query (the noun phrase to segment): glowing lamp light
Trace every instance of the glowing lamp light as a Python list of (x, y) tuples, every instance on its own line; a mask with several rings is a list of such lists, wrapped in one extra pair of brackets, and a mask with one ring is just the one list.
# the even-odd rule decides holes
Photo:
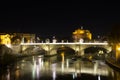
[(119, 52), (120, 50), (120, 45), (117, 45), (116, 48)]
[(120, 46), (116, 48), (118, 49), (116, 50), (120, 51)]

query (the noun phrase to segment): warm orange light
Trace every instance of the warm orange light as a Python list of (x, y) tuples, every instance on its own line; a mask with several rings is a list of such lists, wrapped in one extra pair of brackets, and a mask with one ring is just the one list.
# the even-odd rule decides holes
[(10, 35), (6, 34), (4, 35), (0, 35), (0, 37), (1, 43), (0, 44), (12, 44), (11, 43)]
[(115, 52), (116, 61), (119, 61), (120, 59), (120, 44), (117, 44), (116, 47), (116, 54)]
[(78, 29), (73, 32), (73, 37), (75, 42), (78, 42), (79, 40), (79, 39), (83, 38), (81, 39), (86, 39), (91, 40), (92, 39), (92, 35), (89, 30)]
[(62, 58), (62, 62), (64, 62), (64, 52), (61, 53)]
[(118, 49), (120, 52), (120, 47)]
[(72, 33), (74, 34), (84, 34), (85, 31), (80, 29), (76, 29), (78, 30), (74, 30), (76, 31)]
[(116, 50), (119, 51), (120, 51), (120, 44), (117, 44), (116, 46)]

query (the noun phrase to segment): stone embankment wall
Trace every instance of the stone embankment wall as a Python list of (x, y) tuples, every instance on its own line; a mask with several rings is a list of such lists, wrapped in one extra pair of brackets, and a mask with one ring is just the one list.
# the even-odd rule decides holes
[(13, 50), (13, 54), (16, 54), (21, 53), (21, 46), (19, 45), (11, 45), (11, 49)]
[(3, 65), (10, 64), (12, 61), (13, 63), (16, 59), (16, 56), (13, 54), (14, 52), (12, 49), (3, 44), (0, 44), (0, 65), (5, 64)]
[(5, 45), (4, 44), (0, 44), (0, 56), (4, 55), (5, 54), (12, 54), (13, 52), (13, 50)]

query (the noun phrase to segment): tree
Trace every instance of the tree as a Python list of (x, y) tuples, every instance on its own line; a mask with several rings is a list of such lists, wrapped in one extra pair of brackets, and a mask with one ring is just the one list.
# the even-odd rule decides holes
[(108, 40), (111, 45), (111, 43), (114, 44), (120, 43), (120, 24), (114, 24), (116, 25), (112, 25), (111, 31), (109, 35), (108, 36)]
[(16, 35), (11, 39), (11, 43), (14, 44), (20, 44), (21, 43), (22, 37), (20, 35)]
[(114, 24), (114, 26), (113, 24), (110, 32), (108, 36), (108, 43), (112, 46), (112, 50), (114, 54), (115, 55), (111, 55), (115, 57), (116, 61), (120, 61), (120, 51), (118, 50), (118, 46), (120, 46), (120, 24)]

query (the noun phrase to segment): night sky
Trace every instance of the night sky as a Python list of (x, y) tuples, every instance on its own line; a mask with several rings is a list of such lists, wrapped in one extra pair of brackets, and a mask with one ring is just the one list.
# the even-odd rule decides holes
[(94, 36), (101, 35), (105, 35), (110, 32), (111, 27), (109, 26), (111, 25), (120, 22), (120, 6), (119, 4), (105, 3), (96, 3), (98, 4), (92, 3), (93, 4), (85, 3), (44, 3), (32, 4), (32, 3), (30, 4), (18, 5), (17, 3), (14, 7), (14, 5), (5, 5), (0, 8), (0, 32), (20, 32), (33, 33), (37, 33), (41, 35), (56, 35), (66, 36), (71, 35), (74, 30), (80, 28), (81, 28), (82, 25), (84, 30), (85, 29), (90, 30), (90, 31), (93, 35)]

